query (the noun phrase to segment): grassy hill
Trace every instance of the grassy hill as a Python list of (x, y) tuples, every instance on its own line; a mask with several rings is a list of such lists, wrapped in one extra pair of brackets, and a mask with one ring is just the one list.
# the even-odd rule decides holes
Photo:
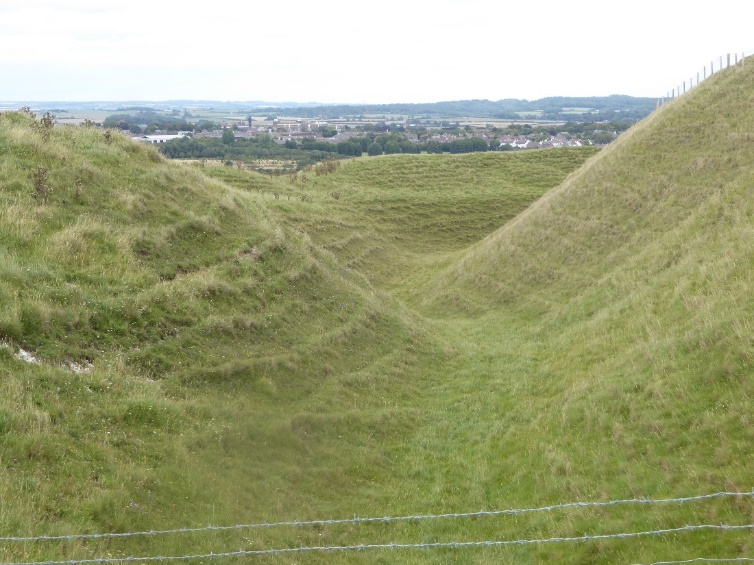
[[(342, 497), (364, 481), (362, 465), (369, 465), (377, 455), (363, 450), (412, 426), (412, 407), (378, 401), (374, 396), (398, 377), (381, 369), (415, 365), (412, 351), (428, 339), (388, 298), (378, 295), (299, 234), (280, 225), (251, 192), (234, 188), (163, 160), (153, 149), (88, 128), (45, 131), (27, 116), (7, 113), (0, 118), (0, 352), (1, 530), (7, 536), (155, 529), (282, 518), (328, 511), (314, 495), (337, 469)], [(26, 546), (18, 543), (1, 547), (4, 560), (83, 557), (103, 552), (138, 553), (150, 544), (138, 539), (123, 548), (92, 544)], [(329, 421), (338, 432), (344, 454), (332, 453), (331, 438), (306, 437)], [(32, 176), (40, 166), (48, 177), (37, 191)], [(179, 552), (186, 540), (175, 539), (159, 550)], [(411, 395), (418, 382), (403, 385), (400, 394)]]
[[(681, 496), (751, 488), (752, 324), (752, 161), (750, 107), (754, 68), (723, 71), (648, 118), (607, 148), (457, 156), (391, 156), (349, 162), (328, 173), (276, 179), (231, 169), (179, 166), (163, 160), (151, 149), (89, 129), (41, 130), (29, 117), (8, 113), (0, 118), (0, 383), (0, 534), (10, 536), (160, 529), (361, 516), (409, 515), (542, 506), (572, 501)], [(4, 562), (137, 555), (182, 555), (250, 549), (395, 543), (435, 543), (570, 537), (675, 528), (690, 524), (751, 524), (754, 511), (750, 498), (671, 505), (576, 508), (511, 516), (264, 528), (104, 540), (0, 544)], [(261, 562), (351, 563), (428, 562), (511, 563), (629, 563), (754, 555), (752, 531), (698, 531), (637, 538), (468, 548), (392, 549), (257, 556)], [(33, 189), (33, 172), (47, 170), (49, 191)], [(21, 349), (37, 357), (37, 364), (18, 359)]]
[[(483, 153), (460, 155), (406, 155), (354, 160), (343, 165), (333, 164), (336, 170), (327, 174), (306, 173), (276, 188), (253, 183), (252, 190), (268, 196), (266, 204), (291, 229), (302, 229), (317, 244), (334, 255), (340, 264), (367, 277), (370, 282), (384, 290), (400, 291), (413, 286), (404, 279), (424, 273), (435, 273), (438, 264), (449, 260), (514, 217), (549, 190), (557, 185), (598, 150), (590, 147), (551, 151), (508, 153)], [(212, 176), (241, 188), (250, 186), (249, 174), (226, 168), (209, 168), (205, 171)]]
[[(719, 488), (749, 490), (752, 473), (748, 455), (754, 442), (749, 420), (754, 392), (751, 290), (752, 286), (752, 189), (754, 178), (752, 95), (753, 73), (740, 67), (721, 74), (650, 117), (518, 217), (471, 248), (425, 284), (412, 290), (412, 303), (428, 316), (445, 320), (455, 343), (472, 343), (461, 380), (493, 393), (468, 402), (480, 419), (492, 411), (503, 412), (478, 439), (499, 466), (543, 473), (530, 486), (556, 485), (581, 497), (616, 496), (615, 485), (623, 492), (689, 492)], [(739, 539), (692, 536), (668, 542), (679, 544), (676, 550), (654, 548), (642, 559), (751, 555), (753, 540), (749, 534)], [(628, 549), (601, 557), (605, 562), (619, 562), (618, 556), (638, 560)], [(696, 519), (720, 523), (722, 510), (714, 509)], [(743, 506), (738, 523), (751, 523), (752, 508)], [(494, 473), (508, 481), (517, 480), (516, 473)]]

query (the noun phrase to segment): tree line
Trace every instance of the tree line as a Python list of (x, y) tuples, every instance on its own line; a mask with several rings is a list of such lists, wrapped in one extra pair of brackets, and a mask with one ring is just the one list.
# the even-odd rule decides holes
[(472, 116), (476, 117), (518, 120), (526, 116), (557, 121), (588, 121), (595, 122), (614, 119), (618, 113), (622, 119), (634, 121), (644, 118), (654, 110), (656, 99), (621, 95), (613, 95), (602, 97), (549, 97), (531, 101), (518, 99), (486, 100), (468, 100), (413, 104), (405, 103), (368, 105), (325, 105), (310, 107), (301, 107), (279, 108), (274, 111), (276, 115), (331, 119), (344, 116), (397, 115), (428, 119), (442, 117), (455, 118)]
[(446, 141), (431, 138), (427, 130), (416, 130), (418, 141), (410, 139), (405, 130), (379, 133), (372, 131), (338, 142), (327, 141), (322, 138), (304, 138), (299, 142), (289, 138), (279, 145), (271, 135), (264, 133), (252, 138), (236, 138), (232, 129), (224, 129), (221, 138), (181, 138), (157, 145), (159, 149), (166, 157), (184, 159), (217, 159), (230, 162), (263, 159), (275, 159), (295, 162), (298, 170), (330, 158), (341, 158), (395, 154), (442, 153), (458, 154), (463, 153), (512, 150), (513, 146), (502, 143), (506, 136), (514, 136), (536, 142), (540, 142), (562, 133), (595, 145), (607, 144), (633, 124), (628, 121), (606, 123), (575, 123), (556, 126), (534, 126), (527, 124), (514, 124), (504, 127), (491, 127), (486, 130), (487, 139), (474, 134), (470, 127), (453, 129), (450, 133), (458, 135), (457, 139)]
[(110, 115), (103, 122), (103, 127), (110, 129), (120, 129), (136, 135), (141, 134), (152, 134), (159, 130), (169, 133), (175, 133), (181, 131), (209, 131), (221, 127), (212, 121), (202, 120), (196, 123), (192, 123), (187, 121), (192, 115), (186, 111), (181, 114), (175, 110), (170, 114), (156, 112), (150, 109), (140, 109), (136, 114), (123, 113)]

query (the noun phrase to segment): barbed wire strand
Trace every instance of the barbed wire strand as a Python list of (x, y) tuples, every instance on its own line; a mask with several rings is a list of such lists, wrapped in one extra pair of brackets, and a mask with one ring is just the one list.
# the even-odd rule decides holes
[(142, 536), (152, 536), (217, 531), (269, 528), (372, 523), (385, 523), (405, 521), (432, 520), (436, 519), (480, 517), (507, 515), (519, 515), (528, 513), (545, 512), (573, 508), (586, 508), (603, 507), (626, 504), (657, 504), (682, 503), (728, 497), (754, 497), (754, 490), (747, 492), (725, 492), (677, 498), (655, 499), (639, 498), (597, 502), (573, 502), (533, 508), (512, 509), (474, 512), (382, 517), (356, 517), (348, 519), (331, 519), (304, 521), (290, 521), (222, 526), (209, 526), (193, 528), (182, 528), (166, 530), (117, 533), (105, 533), (23, 537), (0, 537), (0, 542), (29, 542), (86, 539), (123, 538)]
[(692, 563), (743, 563), (754, 562), (754, 558), (742, 557), (738, 557), (736, 558), (695, 558), (686, 560), (672, 561), (667, 561), (655, 562), (649, 565), (678, 565)]
[(319, 551), (326, 552), (354, 551), (388, 549), (392, 550), (407, 549), (430, 549), (441, 548), (458, 549), (476, 547), (493, 547), (555, 543), (595, 541), (614, 539), (627, 539), (655, 535), (663, 535), (683, 532), (705, 530), (733, 531), (738, 530), (754, 530), (754, 524), (740, 525), (691, 525), (675, 528), (649, 531), (613, 534), (586, 535), (574, 537), (557, 537), (542, 539), (527, 539), (491, 541), (443, 542), (419, 543), (412, 544), (398, 543), (350, 545), (344, 546), (317, 546), (275, 549), (243, 550), (228, 552), (178, 556), (156, 556), (82, 559), (54, 561), (22, 562), (8, 562), (0, 565), (80, 565), (110, 563), (133, 563), (157, 561), (179, 561), (184, 560), (283, 554)]

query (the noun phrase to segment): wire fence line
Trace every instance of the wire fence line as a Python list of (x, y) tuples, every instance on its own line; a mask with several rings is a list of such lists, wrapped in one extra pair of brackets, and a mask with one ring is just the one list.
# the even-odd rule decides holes
[(705, 64), (702, 71), (689, 75), (688, 81), (684, 80), (680, 81), (677, 86), (667, 91), (666, 95), (658, 99), (657, 105), (661, 106), (668, 102), (680, 96), (699, 84), (703, 81), (717, 73), (728, 68), (740, 66), (744, 70), (746, 63), (746, 58), (754, 54), (754, 50), (726, 54), (719, 56), (719, 59), (711, 58), (709, 67)]
[(313, 546), (275, 549), (241, 550), (229, 552), (176, 556), (110, 557), (71, 560), (4, 563), (0, 565), (78, 565), (112, 563), (127, 563), (179, 561), (195, 559), (207, 559), (229, 557), (239, 557), (314, 552), (331, 552), (372, 550), (431, 549), (443, 548), (452, 549), (515, 546), (538, 544), (596, 541), (618, 539), (628, 539), (649, 536), (656, 536), (703, 530), (731, 531), (742, 530), (754, 530), (754, 524), (738, 525), (718, 524), (720, 525), (704, 524), (648, 531), (612, 534), (601, 534), (570, 537), (558, 537), (538, 539), (525, 539), (490, 541), (438, 542), (407, 544), (403, 543), (368, 544), (337, 546)]
[(649, 565), (680, 565), (683, 563), (754, 563), (754, 558), (750, 557), (696, 557), (693, 559), (685, 559), (682, 561), (656, 561)]
[(471, 512), (379, 517), (357, 517), (345, 519), (330, 519), (303, 521), (289, 521), (221, 526), (211, 526), (150, 531), (115, 533), (76, 534), (68, 535), (14, 537), (0, 537), (0, 542), (29, 542), (136, 537), (234, 530), (285, 527), (295, 527), (371, 523), (383, 523), (458, 518), (467, 518), (509, 515), (520, 515), (529, 513), (546, 512), (574, 508), (594, 508), (633, 504), (645, 505), (662, 504), (676, 504), (721, 498), (740, 498), (745, 497), (754, 498), (754, 490), (747, 492), (720, 492), (709, 494), (675, 498), (654, 499), (644, 498), (623, 499), (608, 501), (571, 502), (539, 507)]

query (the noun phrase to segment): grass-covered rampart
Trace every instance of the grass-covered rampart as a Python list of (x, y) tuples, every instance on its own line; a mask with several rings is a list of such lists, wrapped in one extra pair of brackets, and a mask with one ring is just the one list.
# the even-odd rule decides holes
[[(399, 369), (417, 365), (412, 349), (429, 342), (425, 333), (329, 256), (311, 245), (306, 235), (288, 229), (268, 213), (256, 193), (213, 181), (197, 171), (165, 162), (155, 151), (120, 136), (86, 128), (64, 128), (45, 133), (30, 117), (11, 112), (0, 117), (0, 340), (2, 466), (0, 527), (7, 536), (92, 531), (119, 531), (263, 519), (303, 508), (296, 501), (279, 507), (279, 497), (259, 493), (283, 491), (302, 501), (319, 490), (330, 465), (349, 466), (353, 447), (378, 449), (370, 438), (363, 447), (362, 434), (389, 433), (414, 419), (410, 408), (377, 401), (372, 395), (389, 389)], [(373, 414), (360, 414), (356, 433), (343, 429), (349, 448), (340, 456), (326, 458), (328, 439), (306, 437), (317, 421), (351, 422), (351, 410), (373, 407)], [(6, 561), (53, 554), (59, 558), (91, 556), (104, 546), (41, 549), (17, 544), (2, 547)], [(44, 199), (35, 188), (33, 171), (45, 169)], [(403, 386), (402, 394), (413, 394), (419, 383)], [(376, 456), (367, 451), (358, 460), (366, 463)], [(140, 551), (142, 539), (124, 551)], [(298, 476), (304, 469), (313, 470), (309, 479)], [(180, 539), (167, 547), (182, 547)]]
[[(597, 154), (592, 149), (454, 156), (399, 156), (346, 162), (325, 174), (274, 179), (231, 169), (176, 166), (120, 137), (86, 129), (54, 130), (47, 142), (28, 117), (12, 114), (0, 118), (0, 330), (7, 347), (0, 348), (1, 528), (6, 535), (111, 531), (359, 516), (406, 515), (541, 506), (569, 501), (678, 496), (751, 488), (752, 250), (750, 107), (754, 66), (720, 73), (659, 111)], [(282, 547), (550, 538), (646, 531), (696, 524), (752, 524), (752, 501), (745, 498), (672, 505), (579, 508), (528, 515), (266, 529), (107, 541), (1, 545), (4, 561), (215, 552)], [(699, 531), (638, 538), (480, 548), (389, 550), (294, 555), (301, 562), (629, 563), (753, 555), (751, 531)], [(45, 167), (50, 192), (34, 190), (32, 170)], [(39, 365), (17, 359), (20, 348), (39, 358)]]

